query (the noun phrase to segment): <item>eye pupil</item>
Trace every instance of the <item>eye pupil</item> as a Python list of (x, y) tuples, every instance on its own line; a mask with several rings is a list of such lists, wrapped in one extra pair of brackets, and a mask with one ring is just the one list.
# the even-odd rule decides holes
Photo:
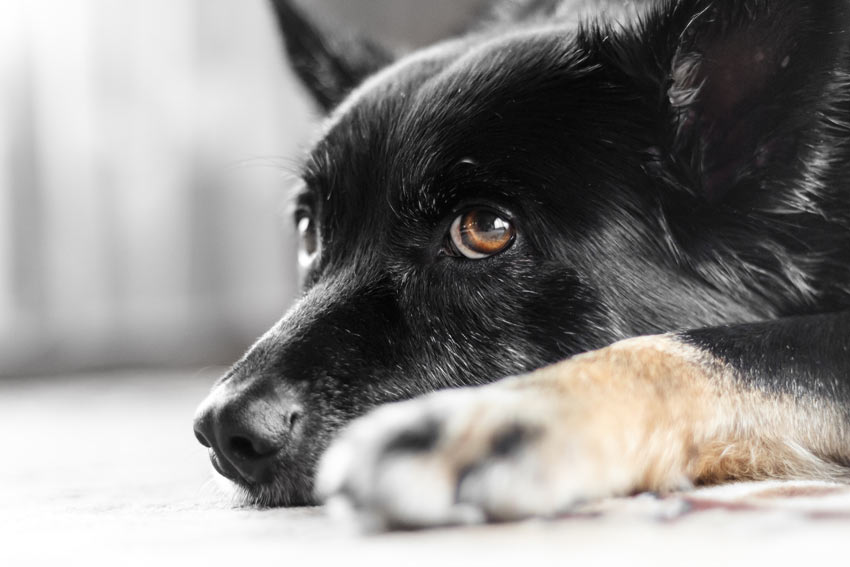
[(481, 209), (470, 211), (458, 217), (453, 224), (451, 230), (451, 238), (458, 251), (464, 256), (470, 259), (483, 259), (499, 253), (508, 248), (513, 241), (515, 233), (512, 223), (492, 211)]
[(509, 224), (503, 219), (489, 212), (479, 212), (475, 211), (465, 215), (462, 224), (461, 234), (465, 243), (472, 248), (483, 248), (489, 245), (501, 246), (510, 230)]

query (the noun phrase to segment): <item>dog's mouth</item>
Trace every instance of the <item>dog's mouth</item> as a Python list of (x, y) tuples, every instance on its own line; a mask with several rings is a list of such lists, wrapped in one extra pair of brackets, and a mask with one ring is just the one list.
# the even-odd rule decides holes
[(277, 456), (265, 467), (265, 471), (260, 477), (254, 477), (241, 471), (225, 458), (219, 455), (214, 449), (209, 448), (209, 457), (213, 468), (218, 474), (229, 482), (234, 491), (234, 500), (238, 506), (264, 507), (281, 507), (308, 506), (317, 504), (313, 491), (313, 469), (289, 466)]
[(249, 507), (263, 508), (313, 506), (318, 504), (312, 493), (312, 483), (307, 487), (299, 486), (292, 483), (277, 480), (269, 483), (259, 484), (254, 484), (232, 481), (235, 489), (235, 501), (237, 505)]
[(245, 480), (226, 460), (219, 457), (213, 449), (209, 449), (209, 456), (211, 464), (216, 472), (228, 480), (235, 482), (245, 482)]
[(310, 506), (318, 504), (313, 493), (312, 479), (306, 481), (301, 475), (293, 476), (276, 476), (265, 482), (249, 481), (236, 472), (221, 463), (221, 459), (211, 454), (211, 461), (215, 471), (228, 481), (233, 491), (234, 503), (239, 506), (263, 508), (282, 507)]

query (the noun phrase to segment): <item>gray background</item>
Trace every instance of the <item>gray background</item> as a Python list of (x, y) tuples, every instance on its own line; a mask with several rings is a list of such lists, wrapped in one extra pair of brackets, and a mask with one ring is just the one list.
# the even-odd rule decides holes
[[(285, 64), (267, 4), (259, 0), (0, 0), (0, 223), (0, 375), (40, 374), (128, 366), (194, 366), (231, 361), (285, 310), (296, 292), (292, 242), (285, 198), (292, 181), (287, 177), (320, 118)], [(359, 30), (386, 42), (411, 47), (442, 37), (461, 27), (482, 2), (477, 0), (309, 0), (300, 5), (327, 25)]]

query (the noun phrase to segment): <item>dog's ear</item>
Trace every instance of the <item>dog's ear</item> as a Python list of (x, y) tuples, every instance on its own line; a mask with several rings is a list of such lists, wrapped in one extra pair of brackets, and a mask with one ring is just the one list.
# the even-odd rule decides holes
[(661, 24), (651, 35), (664, 45), (660, 59), (665, 69), (665, 96), (673, 125), (673, 153), (695, 172), (703, 194), (709, 201), (718, 202), (743, 183), (789, 172), (822, 125), (819, 121), (846, 83), (837, 70), (847, 57), (845, 35), (847, 22), (843, 0), (744, 0), (738, 1), (692, 0), (662, 2)]
[(353, 89), (367, 77), (391, 62), (393, 58), (391, 53), (369, 40), (345, 34), (330, 34), (308, 19), (291, 0), (271, 0), (274, 11), (290, 61), (297, 75), (318, 104), (325, 112), (329, 112)]

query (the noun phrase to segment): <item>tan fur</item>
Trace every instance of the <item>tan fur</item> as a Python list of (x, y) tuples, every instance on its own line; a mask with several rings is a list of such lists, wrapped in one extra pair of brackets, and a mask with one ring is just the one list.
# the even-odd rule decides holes
[(563, 401), (558, 423), (548, 423), (547, 428), (593, 438), (585, 444), (598, 447), (597, 457), (611, 465), (629, 468), (633, 481), (632, 490), (665, 490), (686, 482), (711, 483), (732, 479), (785, 478), (836, 478), (847, 474), (825, 458), (850, 455), (850, 437), (836, 406), (748, 389), (727, 366), (703, 352), (664, 335), (627, 340), (598, 351), (582, 355), (504, 384), (545, 400), (551, 396)]
[[(850, 434), (838, 408), (827, 402), (764, 392), (751, 388), (724, 363), (668, 335), (630, 339), (531, 373), (481, 387), (446, 391), (383, 408), (357, 421), (327, 452), (317, 481), (322, 496), (352, 503), (362, 516), (373, 518), (378, 525), (424, 526), (496, 519), (504, 520), (561, 513), (584, 501), (644, 491), (662, 492), (733, 479), (785, 478), (846, 479), (846, 472), (834, 460), (850, 460)], [(436, 443), (424, 450), (386, 451), (392, 439), (436, 425), (439, 429)]]

